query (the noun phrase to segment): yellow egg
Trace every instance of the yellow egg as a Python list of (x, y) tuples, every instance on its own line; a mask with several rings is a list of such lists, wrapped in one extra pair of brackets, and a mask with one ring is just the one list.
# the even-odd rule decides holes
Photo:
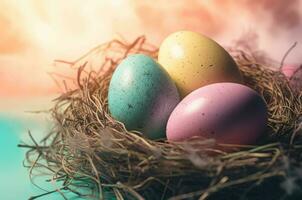
[(212, 83), (223, 82), (229, 82), (242, 83), (242, 77), (238, 68), (235, 62), (226, 50), (217, 43), (211, 39), (198, 33), (189, 31), (179, 31), (168, 36), (162, 43), (159, 50), (158, 61), (167, 71), (176, 84), (182, 97), (185, 96), (194, 90), (201, 87)]

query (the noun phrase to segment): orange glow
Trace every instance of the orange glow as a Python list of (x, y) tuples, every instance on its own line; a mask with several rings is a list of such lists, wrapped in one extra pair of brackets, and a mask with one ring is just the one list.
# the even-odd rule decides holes
[[(302, 43), (301, 35), (302, 31), (302, 5), (301, 0), (286, 1), (260, 0), (251, 1), (245, 0), (236, 2), (229, 0), (222, 1), (214, 0), (161, 1), (157, 0), (148, 1), (132, 0), (93, 0), (87, 1), (35, 0), (22, 1), (16, 0), (1, 0), (0, 27), (0, 97), (27, 97), (51, 95), (57, 92), (56, 86), (47, 72), (62, 71), (68, 76), (71, 71), (55, 68), (52, 64), (54, 59), (74, 60), (96, 45), (108, 41), (118, 34), (130, 41), (140, 35), (145, 34), (150, 42), (159, 45), (163, 38), (175, 30), (187, 29), (203, 33), (223, 44), (231, 45), (233, 40), (242, 37), (246, 37), (246, 33), (253, 32), (259, 48), (263, 49), (272, 57), (278, 61), (293, 42), (297, 41)], [(294, 51), (288, 58), (288, 62), (301, 63), (301, 44)]]
[(16, 53), (24, 50), (25, 48), (25, 40), (19, 33), (20, 29), (18, 24), (13, 22), (12, 17), (11, 19), (10, 15), (15, 14), (10, 8), (11, 7), (3, 2), (1, 3), (0, 4), (1, 8), (0, 17), (0, 25), (1, 29), (0, 34), (0, 53), (3, 54)]

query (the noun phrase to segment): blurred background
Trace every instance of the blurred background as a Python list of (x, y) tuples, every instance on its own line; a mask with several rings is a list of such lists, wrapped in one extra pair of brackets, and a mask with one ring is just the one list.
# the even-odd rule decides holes
[(27, 131), (30, 130), (35, 137), (41, 138), (50, 127), (49, 118), (46, 114), (33, 114), (26, 111), (43, 110), (51, 107), (51, 100), (59, 94), (59, 89), (48, 73), (60, 71), (67, 75), (70, 73), (53, 65), (54, 59), (61, 59), (73, 61), (95, 46), (117, 37), (122, 37), (130, 41), (141, 35), (145, 35), (148, 41), (158, 46), (169, 33), (182, 29), (186, 29), (199, 32), (209, 36), (224, 46), (230, 46), (240, 38), (251, 42), (253, 48), (265, 51), (270, 57), (279, 62), (285, 53), (295, 41), (299, 43), (285, 61), (289, 63), (302, 63), (302, 0), (243, 0), (239, 1), (225, 0), (187, 0), (181, 1), (169, 0), (165, 1), (155, 0), (91, 0), (87, 1), (81, 0), (0, 0), (0, 199), (25, 199), (42, 191), (30, 185), (27, 170), (21, 166), (25, 152), (16, 146), (22, 141), (28, 141)]

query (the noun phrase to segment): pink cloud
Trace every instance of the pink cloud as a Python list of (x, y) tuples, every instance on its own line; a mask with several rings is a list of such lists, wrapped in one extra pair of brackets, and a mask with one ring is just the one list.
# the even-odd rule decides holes
[[(29, 1), (25, 3), (9, 0), (1, 0), (0, 5), (1, 9), (0, 18), (0, 58), (1, 72), (0, 96), (17, 96), (48, 95), (56, 92), (53, 80), (48, 76), (47, 72), (62, 70), (51, 66), (54, 59), (74, 60), (96, 45), (107, 41), (113, 38), (115, 33), (121, 34), (125, 38), (131, 40), (144, 33), (150, 41), (158, 45), (169, 34), (180, 29), (188, 29), (203, 33), (223, 44), (232, 45), (234, 40), (240, 37), (247, 40), (253, 40), (259, 45), (254, 45), (253, 48), (260, 48), (266, 51), (269, 55), (277, 60), (282, 58), (285, 51), (296, 41), (302, 43), (301, 35), (302, 31), (301, 19), (302, 9), (301, 0), (282, 1), (266, 0), (256, 0), (252, 1), (246, 0), (235, 2), (230, 0), (220, 1), (216, 0), (208, 1), (189, 0), (185, 1), (164, 1), (154, 0), (150, 1), (128, 0), (108, 0), (100, 1), (96, 0), (83, 3), (76, 1), (63, 2), (59, 0), (47, 1)], [(301, 63), (301, 45), (298, 45), (288, 58), (287, 62)], [(66, 75), (72, 74), (67, 70), (63, 70)]]

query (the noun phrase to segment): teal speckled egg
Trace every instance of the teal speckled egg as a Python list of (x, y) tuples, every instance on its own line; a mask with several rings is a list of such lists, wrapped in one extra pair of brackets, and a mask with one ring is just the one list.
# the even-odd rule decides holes
[(179, 102), (180, 100), (179, 94), (175, 85), (163, 67), (150, 57), (142, 54), (135, 54), (129, 56), (120, 63), (113, 74), (109, 87), (108, 98), (109, 110), (113, 118), (121, 122), (123, 122), (128, 130), (134, 130), (142, 132), (147, 138), (156, 139), (165, 137), (165, 132), (166, 124), (170, 114)]

